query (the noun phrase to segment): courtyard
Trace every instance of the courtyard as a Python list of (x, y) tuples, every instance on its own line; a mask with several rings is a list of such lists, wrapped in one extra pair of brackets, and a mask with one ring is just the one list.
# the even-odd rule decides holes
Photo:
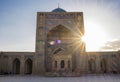
[(103, 75), (85, 75), (78, 77), (47, 77), (33, 76), (22, 76), (18, 75), (17, 77), (17, 75), (13, 76), (0, 76), (0, 82), (120, 82), (120, 74), (108, 74), (110, 75), (106, 74), (101, 74)]

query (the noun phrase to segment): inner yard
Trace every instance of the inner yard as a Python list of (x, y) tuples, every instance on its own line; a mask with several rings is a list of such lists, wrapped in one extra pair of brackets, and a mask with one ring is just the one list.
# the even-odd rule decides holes
[(106, 75), (108, 74), (96, 75), (97, 74), (93, 75), (89, 74), (91, 75), (85, 75), (78, 77), (48, 77), (34, 76), (23, 76), (17, 75), (13, 76), (15, 75), (11, 76), (0, 76), (0, 82), (120, 82), (120, 74), (112, 74)]

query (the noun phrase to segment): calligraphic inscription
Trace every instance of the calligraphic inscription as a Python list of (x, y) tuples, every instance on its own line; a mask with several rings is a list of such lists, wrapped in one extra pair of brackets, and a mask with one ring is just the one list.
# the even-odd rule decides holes
[(46, 14), (45, 17), (47, 19), (74, 19), (75, 17), (75, 15), (73, 14)]

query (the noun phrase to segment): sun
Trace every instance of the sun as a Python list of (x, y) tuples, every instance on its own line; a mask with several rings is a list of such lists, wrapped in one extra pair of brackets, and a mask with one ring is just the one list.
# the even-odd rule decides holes
[(82, 36), (81, 38), (83, 43), (84, 41), (86, 44), (87, 40), (87, 37), (86, 36)]
[(96, 22), (93, 23), (89, 21), (89, 23), (86, 23), (85, 26), (85, 31), (84, 35), (81, 36), (81, 31), (77, 31), (79, 32), (75, 35), (78, 37), (74, 39), (76, 39), (76, 44), (79, 45), (77, 44), (81, 45), (83, 41), (85, 44), (86, 51), (101, 51), (102, 50), (103, 51), (102, 47), (104, 46), (106, 42), (110, 40), (110, 39), (104, 29), (103, 30), (104, 27), (99, 24), (95, 23)]
[(103, 27), (96, 23), (88, 23), (85, 27), (85, 34), (82, 38), (82, 41), (85, 42), (86, 46), (86, 50), (89, 51), (99, 51), (101, 47), (105, 44), (106, 40), (107, 42), (109, 38), (106, 33), (102, 28)]

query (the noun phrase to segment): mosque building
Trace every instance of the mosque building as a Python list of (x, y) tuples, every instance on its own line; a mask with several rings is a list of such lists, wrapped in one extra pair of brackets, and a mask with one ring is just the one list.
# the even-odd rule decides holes
[(36, 35), (36, 39), (35, 52), (0, 52), (0, 74), (19, 74), (23, 75), (27, 74), (40, 75), (62, 76), (69, 76), (67, 75), (75, 76), (83, 74), (91, 74), (98, 73), (96, 74), (107, 73), (120, 73), (120, 53), (119, 51), (101, 52), (86, 52), (86, 46), (82, 38), (83, 37), (85, 32), (84, 27), (84, 23), (83, 12), (67, 12), (67, 11), (63, 9), (58, 7), (50, 12), (37, 12), (37, 18)]

